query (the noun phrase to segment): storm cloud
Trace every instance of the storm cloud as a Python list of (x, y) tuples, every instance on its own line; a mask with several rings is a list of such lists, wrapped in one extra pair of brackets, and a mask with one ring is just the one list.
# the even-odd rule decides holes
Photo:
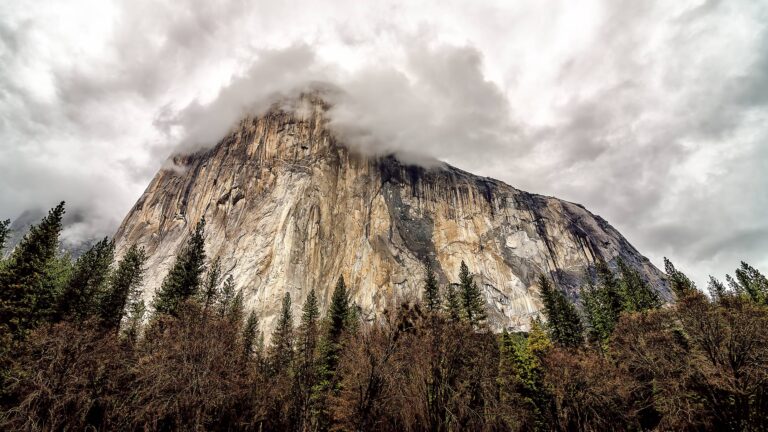
[(768, 271), (768, 175), (768, 5), (760, 1), (710, 1), (646, 2), (595, 0), (583, 2), (378, 2), (373, 6), (353, 1), (317, 2), (77, 1), (0, 4), (0, 218), (15, 218), (27, 210), (45, 209), (64, 199), (80, 222), (66, 233), (72, 238), (110, 234), (170, 154), (214, 145), (243, 115), (262, 112), (276, 99), (323, 86), (332, 102), (331, 125), (350, 147), (373, 154), (395, 153), (409, 161), (428, 165), (437, 159), (479, 174), (499, 178), (519, 188), (578, 202), (607, 219), (657, 265), (667, 255), (701, 283), (709, 273), (720, 276), (745, 260)]

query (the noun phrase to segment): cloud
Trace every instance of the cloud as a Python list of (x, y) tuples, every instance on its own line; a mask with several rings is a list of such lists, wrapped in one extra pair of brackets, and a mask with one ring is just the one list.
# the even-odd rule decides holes
[(700, 281), (733, 269), (741, 258), (768, 270), (768, 253), (758, 247), (767, 240), (768, 126), (768, 5), (745, 0), (719, 1), (642, 2), (605, 0), (540, 2), (415, 2), (381, 1), (372, 6), (345, 0), (322, 5), (313, 2), (173, 1), (47, 1), (33, 9), (9, 3), (0, 5), (0, 188), (0, 218), (15, 217), (25, 210), (47, 208), (66, 198), (74, 214), (85, 215), (72, 237), (110, 233), (172, 151), (188, 151), (215, 144), (243, 114), (263, 111), (274, 99), (320, 85), (332, 90), (331, 126), (349, 145), (369, 154), (396, 153), (410, 161), (429, 165), (437, 158), (476, 173), (499, 178), (517, 187), (578, 202), (606, 218), (657, 264), (665, 254)]
[(473, 157), (466, 152), (467, 147), (478, 149), (476, 160), (481, 161), (490, 153), (503, 152), (507, 154), (527, 145), (520, 138), (509, 112), (509, 105), (500, 88), (482, 75), (482, 54), (472, 47), (431, 44), (416, 34), (403, 48), (404, 62), (398, 65), (371, 65), (349, 72), (322, 61), (308, 44), (299, 44), (276, 50), (260, 51), (250, 68), (244, 73), (234, 77), (207, 103), (194, 101), (182, 109), (160, 119), (157, 124), (171, 136), (176, 131), (177, 151), (191, 151), (216, 144), (243, 116), (262, 114), (276, 101), (296, 96), (301, 92), (319, 90), (331, 105), (328, 114), (330, 126), (346, 145), (364, 154), (373, 155), (398, 154), (407, 161), (425, 164), (436, 163), (436, 157)]

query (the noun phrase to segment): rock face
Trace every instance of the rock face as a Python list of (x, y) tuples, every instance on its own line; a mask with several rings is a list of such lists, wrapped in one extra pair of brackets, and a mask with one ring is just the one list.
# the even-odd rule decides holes
[(257, 310), (267, 335), (271, 329), (286, 291), (292, 296), (296, 317), (310, 289), (315, 288), (322, 305), (328, 306), (335, 280), (342, 274), (364, 316), (373, 318), (393, 299), (411, 299), (421, 297), (424, 259), (432, 259), (441, 284), (456, 281), (461, 260), (466, 262), (486, 297), (491, 328), (524, 328), (542, 307), (534, 281), (540, 272), (551, 276), (562, 290), (575, 298), (584, 273), (600, 258), (614, 265), (618, 256), (636, 268), (668, 299), (669, 294), (660, 272), (604, 220), (576, 204), (521, 191), (494, 179), (479, 177), (446, 165), (426, 168), (402, 164), (392, 157), (368, 158), (349, 151), (327, 130), (323, 102), (315, 100), (300, 114), (275, 108), (262, 116), (241, 121), (238, 128), (210, 150), (174, 158), (175, 167), (161, 170), (124, 220), (115, 237), (119, 256), (133, 243), (144, 246), (149, 256), (144, 295), (150, 300), (199, 218), (206, 216), (207, 255), (221, 258), (225, 272), (233, 274), (237, 287), (244, 289), (247, 307)]

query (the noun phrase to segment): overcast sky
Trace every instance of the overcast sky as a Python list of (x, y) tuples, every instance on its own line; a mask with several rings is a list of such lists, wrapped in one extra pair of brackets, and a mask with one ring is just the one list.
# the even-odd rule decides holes
[(67, 229), (68, 238), (112, 233), (171, 152), (213, 145), (243, 113), (260, 111), (275, 94), (290, 95), (314, 83), (334, 89), (333, 127), (352, 145), (372, 153), (398, 152), (417, 162), (437, 158), (472, 172), (500, 179), (522, 189), (578, 202), (607, 219), (658, 266), (666, 255), (702, 285), (709, 273), (721, 277), (743, 259), (768, 271), (768, 1), (611, 0), (557, 1), (318, 1), (102, 0), (0, 1), (0, 218), (16, 218), (24, 209), (49, 208), (63, 198), (82, 221)]

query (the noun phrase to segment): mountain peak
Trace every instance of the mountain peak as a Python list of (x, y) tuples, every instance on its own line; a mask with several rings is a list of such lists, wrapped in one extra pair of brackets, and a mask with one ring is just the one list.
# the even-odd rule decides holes
[(492, 328), (525, 328), (542, 307), (534, 281), (539, 274), (549, 275), (562, 289), (575, 296), (584, 276), (599, 259), (614, 265), (620, 257), (669, 297), (660, 272), (605, 221), (576, 204), (521, 191), (497, 180), (477, 176), (440, 162), (426, 166), (403, 163), (398, 155), (366, 155), (344, 145), (328, 126), (326, 112), (330, 105), (314, 92), (288, 105), (279, 102), (263, 115), (242, 119), (237, 128), (211, 149), (173, 157), (172, 169), (161, 169), (115, 234), (119, 254), (135, 243), (145, 247), (149, 255), (146, 294), (151, 296), (197, 221), (204, 215), (207, 221), (207, 256), (218, 257), (246, 295), (247, 306), (258, 311), (268, 329), (278, 312), (285, 292), (290, 293), (297, 311), (310, 289), (315, 288), (322, 304), (328, 304), (335, 280), (343, 274), (355, 301), (367, 317), (374, 318), (390, 301), (420, 297), (425, 260), (431, 260), (442, 285), (456, 280), (461, 261), (468, 264), (485, 297)]

